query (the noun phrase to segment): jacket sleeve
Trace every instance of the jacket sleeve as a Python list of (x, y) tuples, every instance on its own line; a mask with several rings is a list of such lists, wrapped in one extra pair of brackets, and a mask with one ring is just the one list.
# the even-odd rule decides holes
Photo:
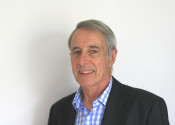
[(156, 97), (152, 103), (152, 105), (150, 109), (147, 121), (147, 124), (145, 125), (170, 125), (169, 123), (168, 116), (167, 107), (164, 100), (162, 98), (158, 97), (157, 98)]

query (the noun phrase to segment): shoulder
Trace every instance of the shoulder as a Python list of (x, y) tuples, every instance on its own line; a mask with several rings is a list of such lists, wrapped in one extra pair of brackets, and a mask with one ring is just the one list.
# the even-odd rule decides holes
[(142, 89), (136, 88), (126, 85), (123, 84), (119, 82), (114, 78), (113, 81), (113, 85), (111, 91), (111, 100), (116, 100), (113, 102), (119, 101), (124, 105), (128, 105), (129, 108), (130, 106), (130, 110), (133, 114), (135, 111), (144, 112), (146, 114), (153, 112), (157, 114), (160, 114), (157, 112), (161, 111), (167, 114), (167, 109), (166, 104), (164, 100), (164, 99), (157, 95), (148, 91)]
[(113, 89), (117, 90), (121, 95), (122, 97), (129, 98), (129, 100), (133, 100), (134, 101), (150, 103), (156, 100), (163, 100), (162, 98), (155, 94), (151, 92), (147, 91), (143, 89), (132, 87), (121, 83), (114, 78), (113, 79)]
[(72, 94), (67, 96), (54, 103), (51, 108), (51, 112), (54, 112), (52, 113), (59, 115), (57, 114), (61, 114), (69, 111), (72, 109), (72, 102), (74, 98), (75, 94), (75, 93)]
[(62, 108), (71, 106), (72, 104), (73, 98), (74, 100), (75, 93), (72, 94), (67, 96), (61, 99), (53, 104), (53, 107), (57, 108), (61, 108), (62, 110)]
[(74, 109), (72, 105), (72, 102), (74, 98), (75, 94), (74, 92), (73, 94), (72, 94), (61, 99), (52, 105), (51, 109), (50, 110), (49, 116), (48, 125), (66, 124), (68, 124), (69, 121), (66, 121), (65, 118), (71, 119), (71, 114), (76, 112), (74, 110)]
[[(136, 125), (137, 124), (147, 123), (151, 125), (159, 125), (163, 123), (167, 124), (165, 125), (169, 125), (168, 122), (168, 117), (167, 108), (165, 102), (162, 98), (155, 94), (145, 90), (137, 88), (132, 87), (121, 83), (114, 78), (113, 79), (113, 83), (109, 98), (108, 106), (110, 109), (110, 105), (116, 106), (116, 110), (117, 109), (121, 110), (121, 114), (122, 113), (126, 115), (127, 114), (127, 123), (130, 124), (131, 122)], [(118, 108), (117, 107), (120, 107), (120, 109)], [(132, 119), (131, 121), (129, 120)]]

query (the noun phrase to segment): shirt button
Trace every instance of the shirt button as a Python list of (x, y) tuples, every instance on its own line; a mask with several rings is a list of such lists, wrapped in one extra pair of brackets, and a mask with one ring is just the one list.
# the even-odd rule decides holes
[(86, 109), (85, 111), (84, 109), (84, 116), (87, 117), (89, 113), (90, 112)]

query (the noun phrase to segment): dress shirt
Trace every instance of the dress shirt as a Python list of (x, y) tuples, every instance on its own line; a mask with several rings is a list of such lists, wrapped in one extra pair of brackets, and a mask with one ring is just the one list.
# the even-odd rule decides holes
[(82, 88), (80, 86), (74, 98), (73, 103), (72, 103), (76, 111), (76, 114), (75, 125), (101, 125), (102, 120), (103, 116), (107, 101), (112, 85), (112, 76), (111, 78), (108, 86), (98, 98), (93, 102), (93, 106), (90, 112), (89, 113), (88, 109), (83, 106), (83, 98), (84, 96)]

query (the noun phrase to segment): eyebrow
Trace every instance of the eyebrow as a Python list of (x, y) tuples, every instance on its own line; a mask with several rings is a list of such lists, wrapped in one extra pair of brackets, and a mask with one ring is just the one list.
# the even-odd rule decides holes
[[(89, 48), (95, 48), (100, 49), (98, 46), (94, 45), (90, 45)], [(73, 51), (80, 48), (81, 47), (76, 46), (72, 48), (71, 51)]]
[(94, 45), (90, 45), (89, 48), (95, 48), (100, 49), (98, 46)]
[(71, 51), (73, 51), (77, 49), (78, 49), (80, 48), (76, 46), (72, 48)]

